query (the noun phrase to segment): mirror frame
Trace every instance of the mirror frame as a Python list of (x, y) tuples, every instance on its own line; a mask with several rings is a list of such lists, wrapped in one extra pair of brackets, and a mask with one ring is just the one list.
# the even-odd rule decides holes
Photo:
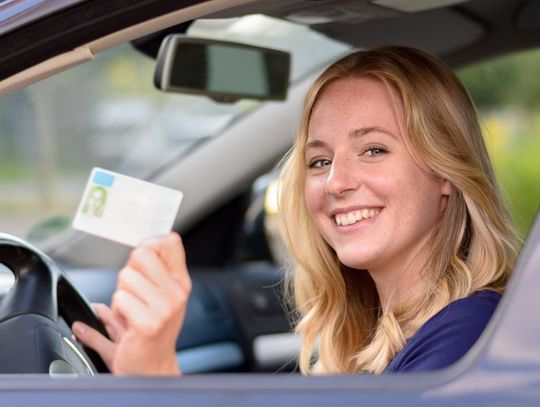
[[(235, 102), (241, 99), (270, 100), (281, 101), (286, 100), (290, 77), (291, 65), (291, 56), (289, 52), (242, 43), (204, 38), (191, 37), (184, 34), (172, 34), (164, 38), (162, 42), (158, 53), (156, 66), (154, 74), (154, 83), (157, 88), (163, 91), (202, 95), (206, 95), (217, 101), (226, 103)], [(282, 92), (278, 94), (261, 96), (252, 94), (238, 93), (215, 92), (208, 90), (174, 86), (171, 84), (170, 77), (173, 62), (176, 55), (177, 47), (179, 43), (196, 44), (229, 45), (238, 48), (257, 50), (272, 54), (281, 55), (287, 59), (287, 82)]]

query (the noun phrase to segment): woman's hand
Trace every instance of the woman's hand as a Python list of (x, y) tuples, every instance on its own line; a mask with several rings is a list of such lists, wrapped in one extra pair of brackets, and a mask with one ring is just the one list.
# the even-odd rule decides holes
[(102, 320), (112, 340), (109, 340), (90, 327), (80, 322), (75, 322), (71, 328), (79, 341), (97, 351), (114, 374), (138, 374), (181, 375), (176, 358), (175, 346), (177, 338), (184, 320), (188, 298), (191, 291), (191, 281), (186, 268), (185, 255), (180, 237), (175, 232), (168, 235), (146, 240), (133, 250), (124, 268), (119, 272), (117, 288), (113, 295), (111, 309), (99, 303), (95, 308), (98, 315)]

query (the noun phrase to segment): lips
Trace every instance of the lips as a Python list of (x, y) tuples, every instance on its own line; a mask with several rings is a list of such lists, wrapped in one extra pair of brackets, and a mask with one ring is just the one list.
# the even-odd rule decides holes
[(381, 208), (365, 208), (363, 209), (355, 210), (351, 211), (338, 213), (333, 216), (335, 223), (339, 226), (348, 226), (356, 223), (362, 220), (374, 217), (380, 212)]

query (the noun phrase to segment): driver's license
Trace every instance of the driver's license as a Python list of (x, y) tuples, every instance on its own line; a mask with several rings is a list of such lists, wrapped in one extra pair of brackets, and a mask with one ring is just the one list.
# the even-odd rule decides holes
[(171, 231), (173, 224), (183, 196), (182, 192), (97, 167), (92, 170), (72, 225), (75, 229), (131, 246), (135, 246), (142, 240), (148, 237), (166, 234)]

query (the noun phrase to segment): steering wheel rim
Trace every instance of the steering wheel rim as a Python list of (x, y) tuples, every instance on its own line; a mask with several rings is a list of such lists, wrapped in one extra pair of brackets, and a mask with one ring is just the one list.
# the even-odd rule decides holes
[[(0, 350), (0, 373), (51, 373), (51, 366), (67, 366), (73, 368), (73, 372), (85, 373), (72, 366), (83, 362), (90, 374), (109, 372), (106, 365), (98, 354), (93, 350), (83, 346), (84, 352), (77, 351), (78, 347), (64, 335), (59, 327), (59, 315), (70, 327), (74, 321), (80, 321), (96, 329), (107, 337), (106, 329), (82, 294), (71, 283), (61, 268), (52, 261), (47, 255), (28, 243), (12, 235), (0, 233), (0, 262), (12, 271), (15, 277), (15, 282), (12, 288), (4, 297), (0, 306), (0, 338), (5, 337), (12, 341), (16, 347), (25, 352), (36, 352), (35, 358), (28, 354), (25, 361), (26, 366), (13, 366), (19, 362), (15, 355), (7, 354), (8, 349)], [(76, 357), (86, 359), (77, 361)], [(18, 332), (21, 339), (16, 339)]]

